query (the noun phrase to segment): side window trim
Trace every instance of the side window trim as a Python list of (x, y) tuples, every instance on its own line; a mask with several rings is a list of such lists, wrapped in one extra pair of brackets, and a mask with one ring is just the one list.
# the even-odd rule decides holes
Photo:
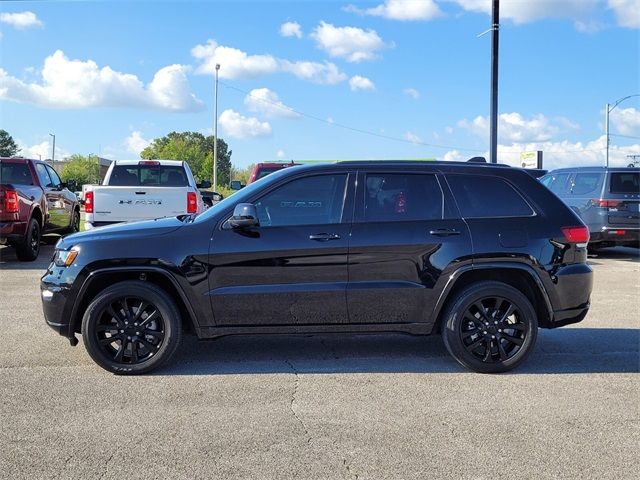
[(52, 184), (54, 188), (58, 188), (61, 184), (61, 180), (59, 176), (55, 170), (51, 167), (47, 165), (45, 166), (48, 172), (51, 179)]

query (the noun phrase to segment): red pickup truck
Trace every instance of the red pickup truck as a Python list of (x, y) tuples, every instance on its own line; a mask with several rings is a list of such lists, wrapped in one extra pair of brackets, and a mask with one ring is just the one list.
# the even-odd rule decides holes
[(17, 258), (22, 261), (34, 261), (39, 254), (41, 238), (44, 233), (71, 233), (79, 230), (80, 220), (80, 210), (76, 195), (72, 193), (51, 166), (41, 161), (19, 158), (0, 158), (0, 244), (9, 244), (15, 246)]

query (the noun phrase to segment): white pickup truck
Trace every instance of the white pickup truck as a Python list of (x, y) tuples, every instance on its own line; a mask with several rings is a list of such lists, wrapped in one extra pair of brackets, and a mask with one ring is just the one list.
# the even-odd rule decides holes
[(164, 160), (135, 160), (131, 161), (112, 161), (102, 185), (89, 187), (84, 195), (85, 217), (85, 229), (116, 223), (200, 213), (206, 208), (198, 188), (206, 188), (211, 185), (197, 185), (188, 164), (182, 161)]

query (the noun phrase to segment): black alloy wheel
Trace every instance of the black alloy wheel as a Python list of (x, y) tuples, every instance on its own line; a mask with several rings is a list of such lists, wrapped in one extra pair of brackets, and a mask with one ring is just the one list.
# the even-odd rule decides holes
[(467, 367), (482, 373), (495, 373), (507, 371), (516, 367), (524, 361), (533, 348), (537, 334), (537, 319), (535, 311), (527, 297), (514, 287), (498, 282), (487, 282), (475, 283), (458, 293), (443, 317), (442, 332), (446, 347), (458, 362)]
[(84, 315), (82, 326), (83, 339), (88, 352), (94, 361), (107, 370), (121, 374), (135, 374), (146, 373), (156, 368), (170, 358), (177, 349), (181, 335), (181, 323), (178, 309), (169, 294), (159, 289), (156, 285), (138, 281), (129, 281), (116, 284), (101, 292), (88, 307)]
[(20, 243), (16, 244), (16, 256), (21, 261), (33, 261), (37, 259), (40, 250), (41, 232), (40, 224), (38, 222), (35, 218), (31, 218), (28, 224), (26, 233), (24, 238)]

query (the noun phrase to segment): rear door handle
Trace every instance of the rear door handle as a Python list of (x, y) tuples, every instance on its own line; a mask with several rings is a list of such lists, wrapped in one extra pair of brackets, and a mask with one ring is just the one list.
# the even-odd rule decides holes
[(320, 234), (311, 234), (309, 237), (310, 240), (321, 241), (337, 240), (341, 238), (340, 235), (336, 234), (322, 233), (318, 233)]
[(460, 231), (453, 229), (442, 228), (440, 229), (429, 230), (430, 235), (442, 237), (458, 235), (460, 235)]

